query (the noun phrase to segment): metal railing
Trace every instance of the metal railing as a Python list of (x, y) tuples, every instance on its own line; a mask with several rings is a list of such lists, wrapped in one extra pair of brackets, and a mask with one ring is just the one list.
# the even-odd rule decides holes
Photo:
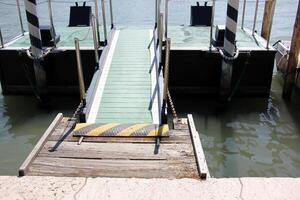
[(98, 43), (97, 45), (99, 48), (100, 44), (100, 38), (99, 23), (99, 17), (98, 4), (98, 0), (95, 0), (94, 5), (95, 3), (94, 7), (95, 5), (95, 12), (96, 22), (97, 36), (97, 43)]
[(245, 13), (246, 13), (246, 1), (248, 0), (244, 0), (243, 4), (243, 8), (242, 21), (241, 28), (244, 29)]
[(257, 19), (258, 9), (259, 0), (256, 0), (255, 11), (253, 23), (252, 34), (254, 37), (255, 33), (256, 23)]
[(0, 28), (0, 38), (1, 48), (4, 48), (4, 43), (2, 33)]
[(80, 48), (79, 39), (77, 38), (74, 39), (76, 55), (77, 67), (78, 78), (79, 84), (80, 100), (84, 100), (85, 98), (85, 87), (83, 74), (82, 67), (82, 63), (81, 59)]
[(114, 22), (113, 15), (113, 11), (112, 0), (110, 0), (109, 4), (110, 2), (110, 11), (111, 25), (111, 29), (115, 28), (114, 27)]
[[(252, 30), (252, 36), (255, 37), (257, 20), (259, 4), (259, 0), (256, 0), (255, 3), (255, 7), (253, 23)], [(266, 0), (265, 3), (267, 3), (267, 1), (272, 1), (274, 2), (272, 6), (271, 15), (270, 26), (268, 34), (270, 36), (271, 34), (272, 27), (273, 23), (274, 14), (276, 5), (276, 0)], [(245, 16), (247, 5), (247, 0), (244, 0), (243, 3), (243, 9), (242, 18), (241, 27), (244, 31), (245, 23)], [(269, 49), (270, 38), (269, 36), (267, 39), (267, 41), (266, 48)]]
[(212, 5), (212, 12), (211, 21), (210, 36), (209, 50), (211, 51), (212, 50), (213, 36), (214, 19), (215, 9), (215, 0), (211, 1), (213, 2)]
[(21, 12), (19, 0), (16, 0), (18, 14), (19, 18), (20, 26), (22, 34), (23, 36), (25, 32), (23, 25), (22, 15)]
[(99, 43), (97, 37), (98, 39), (99, 32), (97, 30), (98, 25), (97, 24), (97, 20), (95, 16), (93, 15), (92, 14), (91, 21), (92, 26), (93, 40), (94, 45), (95, 57), (95, 62), (97, 67), (98, 67), (99, 57), (98, 51)]
[(158, 119), (160, 124), (163, 123), (163, 116), (164, 112), (163, 107), (163, 100), (162, 96), (164, 91), (163, 90), (164, 88), (160, 86), (164, 82), (161, 80), (162, 76), (162, 62), (161, 64), (162, 58), (162, 50), (163, 30), (163, 25), (164, 27), (163, 18), (163, 14), (160, 13), (158, 22), (157, 27), (154, 27), (152, 40), (151, 41), (149, 45), (149, 48), (153, 48), (154, 55), (151, 64), (149, 72), (150, 74), (154, 73), (156, 81), (155, 80), (155, 85), (152, 92), (151, 99), (149, 106), (149, 110), (151, 110), (152, 112), (154, 102), (156, 97), (157, 97), (157, 104), (159, 119)]
[(106, 20), (106, 16), (105, 5), (105, 1), (103, 0), (101, 0), (102, 11), (103, 23), (104, 37), (104, 42), (106, 46), (107, 43), (107, 35)]

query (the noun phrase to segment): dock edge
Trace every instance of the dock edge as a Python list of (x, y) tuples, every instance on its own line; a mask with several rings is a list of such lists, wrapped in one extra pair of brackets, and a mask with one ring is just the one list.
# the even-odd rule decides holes
[(29, 166), (35, 158), (44, 145), (50, 135), (53, 131), (58, 125), (59, 123), (63, 118), (63, 114), (61, 113), (59, 113), (55, 118), (39, 140), (38, 142), (27, 157), (20, 167), (18, 172), (19, 176), (25, 176), (28, 171), (29, 167)]

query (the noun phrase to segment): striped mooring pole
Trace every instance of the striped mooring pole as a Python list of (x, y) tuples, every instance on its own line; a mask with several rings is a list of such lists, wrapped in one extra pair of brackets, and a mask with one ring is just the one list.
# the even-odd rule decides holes
[(36, 0), (24, 0), (28, 25), (29, 35), (31, 46), (31, 52), (34, 58), (34, 70), (36, 82), (37, 89), (39, 94), (37, 95), (42, 96), (41, 93), (43, 93), (45, 89), (46, 85), (46, 73), (44, 67), (42, 66), (42, 62), (43, 60), (41, 56), (43, 55), (42, 44), (40, 29), (39, 24), (39, 20), (37, 14), (37, 5)]
[[(224, 39), (224, 55), (228, 57), (233, 57), (236, 49), (235, 43), (237, 26), (238, 15), (239, 1), (240, 0), (228, 0), (227, 9), (226, 27)], [(221, 79), (220, 92), (221, 98), (222, 98), (226, 99), (230, 93), (231, 89), (232, 69), (232, 67), (233, 61), (225, 58), (223, 58)]]

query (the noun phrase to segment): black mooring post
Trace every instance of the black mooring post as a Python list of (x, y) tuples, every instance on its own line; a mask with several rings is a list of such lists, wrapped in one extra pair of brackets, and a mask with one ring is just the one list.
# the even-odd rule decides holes
[(34, 61), (33, 61), (35, 77), (36, 81), (37, 90), (41, 99), (42, 103), (45, 98), (46, 90), (46, 73), (45, 69), (43, 65), (43, 60), (42, 55), (43, 57), (42, 43), (40, 30), (39, 19), (37, 15), (37, 7), (36, 0), (25, 0), (24, 2), (25, 4), (26, 14), (28, 25), (29, 35), (31, 46), (31, 51)]

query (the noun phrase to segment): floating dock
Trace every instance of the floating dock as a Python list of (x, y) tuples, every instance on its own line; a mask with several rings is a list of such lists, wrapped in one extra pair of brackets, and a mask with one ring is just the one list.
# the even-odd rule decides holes
[[(169, 86), (171, 93), (175, 95), (185, 94), (213, 95), (218, 96), (219, 90), (222, 58), (215, 46), (209, 49), (209, 41), (210, 27), (173, 26), (168, 25), (168, 37), (172, 40), (170, 56), (170, 81)], [(80, 41), (84, 78), (86, 87), (90, 85), (95, 71), (95, 66), (92, 34), (88, 27), (67, 27), (63, 28), (57, 28), (57, 33), (61, 35), (61, 42), (59, 42), (57, 48), (45, 58), (45, 64), (48, 77), (48, 89), (50, 93), (57, 94), (78, 94), (78, 81), (76, 71), (76, 60), (74, 44), (74, 37), (82, 38), (86, 37), (86, 40)], [(276, 51), (273, 47), (266, 48), (266, 41), (260, 36), (256, 34), (252, 35), (251, 30), (238, 28), (237, 33), (237, 47), (240, 51), (240, 56), (233, 62), (233, 70), (232, 85), (235, 86), (237, 82), (240, 82), (236, 94), (242, 96), (261, 96), (266, 97), (269, 95), (274, 65), (274, 59)], [(28, 58), (24, 49), (28, 49), (30, 45), (27, 34), (14, 40), (6, 44), (4, 48), (0, 49), (0, 73), (2, 89), (4, 94), (24, 94), (32, 93), (32, 89), (25, 75), (22, 62), (27, 63), (29, 69), (32, 68), (32, 61)], [(139, 46), (133, 46), (134, 39), (145, 40), (151, 32), (151, 28), (132, 27), (128, 27), (120, 30), (122, 42), (129, 47), (132, 53), (128, 56), (137, 57), (141, 54), (137, 54)], [(134, 64), (126, 67), (131, 73), (127, 80), (131, 80), (131, 76), (138, 76), (138, 70), (134, 70)], [(126, 62), (124, 53), (121, 57), (114, 63)], [(141, 32), (147, 33), (141, 39)], [(102, 53), (103, 48), (100, 48), (98, 54)], [(33, 71), (29, 71), (30, 76), (33, 76)], [(137, 62), (144, 57), (137, 58)], [(116, 70), (113, 66), (111, 70)], [(116, 56), (120, 52), (116, 52)]]

